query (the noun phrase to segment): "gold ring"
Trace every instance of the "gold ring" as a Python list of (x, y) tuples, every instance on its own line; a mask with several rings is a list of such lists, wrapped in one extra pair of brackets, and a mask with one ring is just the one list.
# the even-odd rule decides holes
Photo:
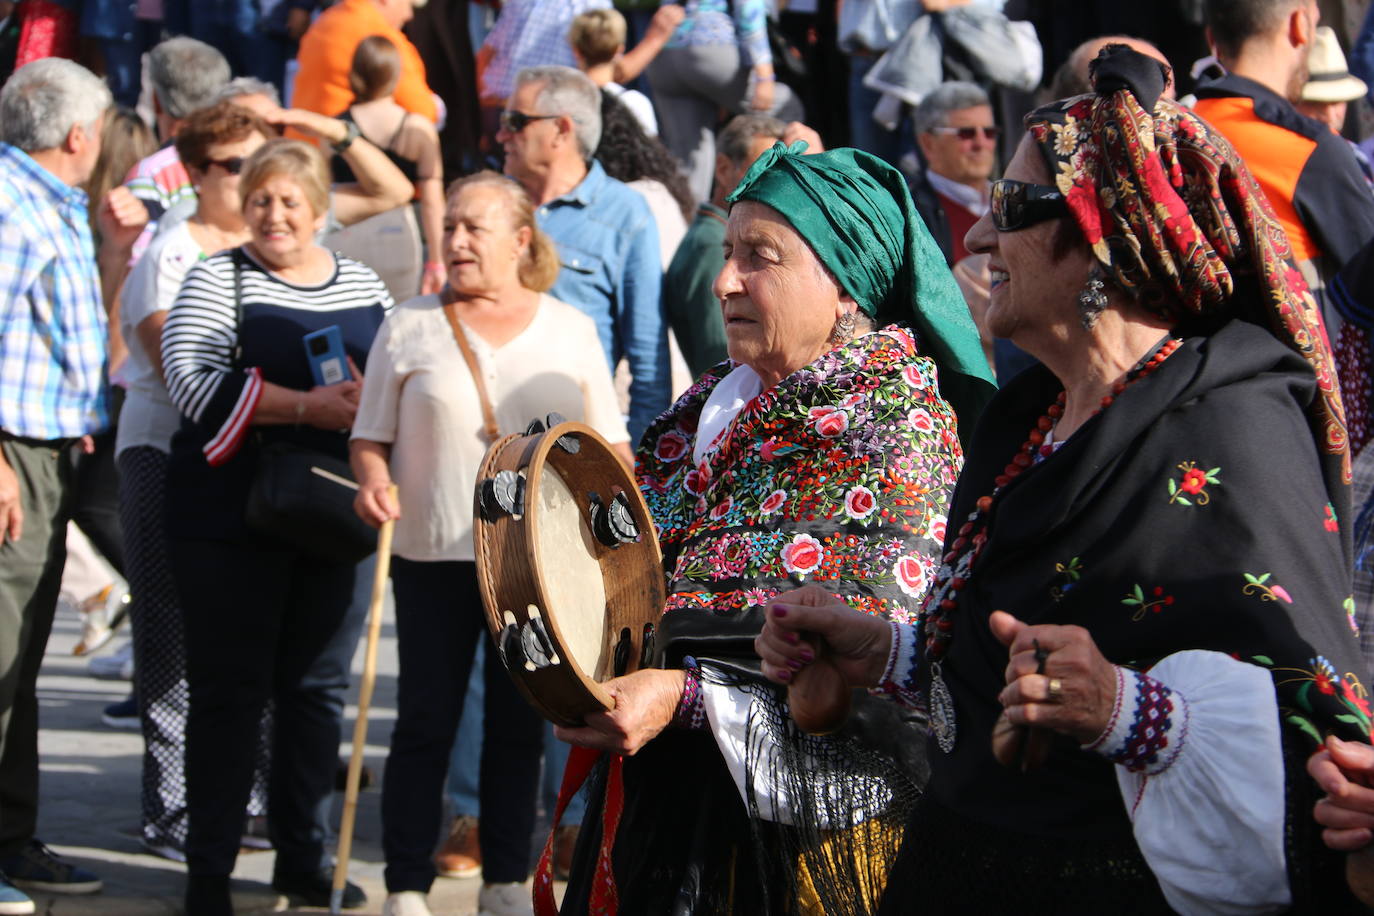
[(1058, 678), (1048, 678), (1047, 697), (1048, 702), (1058, 702), (1062, 695), (1063, 689), (1062, 680)]

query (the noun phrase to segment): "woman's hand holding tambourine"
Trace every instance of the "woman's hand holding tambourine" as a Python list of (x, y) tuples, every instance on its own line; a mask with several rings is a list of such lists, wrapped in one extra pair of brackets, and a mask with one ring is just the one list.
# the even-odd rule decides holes
[(603, 682), (600, 686), (615, 700), (615, 708), (607, 712), (587, 715), (584, 726), (573, 728), (555, 726), (555, 736), (568, 743), (628, 756), (632, 756), (670, 724), (680, 701), (685, 685), (685, 674), (682, 670), (642, 669), (630, 674)]

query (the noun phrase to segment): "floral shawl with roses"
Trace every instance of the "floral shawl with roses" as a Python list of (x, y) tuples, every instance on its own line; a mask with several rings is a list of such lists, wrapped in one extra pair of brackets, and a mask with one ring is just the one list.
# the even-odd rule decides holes
[[(1002, 608), (1028, 623), (1085, 627), (1107, 660), (1146, 672), (1167, 655), (1190, 649), (1217, 650), (1271, 673), (1285, 747), (1254, 747), (1254, 754), (1284, 754), (1288, 776), (1290, 881), (1296, 901), (1302, 899), (1323, 849), (1311, 811), (1315, 788), (1303, 770), (1305, 759), (1328, 734), (1363, 742), (1372, 732), (1368, 679), (1352, 629), (1349, 496), (1337, 463), (1323, 461), (1320, 430), (1306, 412), (1319, 394), (1310, 364), (1265, 329), (1236, 318), (1208, 337), (1189, 337), (1156, 371), (1131, 385), (1045, 459), (1004, 486), (988, 516), (987, 540), (963, 587), (941, 675), (953, 696), (960, 737), (951, 754), (931, 751), (929, 795), (960, 818), (998, 830), (1029, 832), (1074, 844), (1132, 836), (1111, 762), (1057, 737), (1048, 764), (1030, 777), (997, 764), (986, 739), (1002, 709), (997, 697), (1006, 683), (1007, 650), (989, 631), (990, 612)], [(1036, 366), (1011, 381), (990, 404), (971, 441), (969, 457), (951, 506), (951, 529), (970, 514), (1063, 387), (1048, 370)], [(916, 686), (928, 689), (929, 671), (923, 671)]]
[[(657, 526), (670, 593), (655, 643), (661, 666), (679, 667), (692, 657), (702, 668), (704, 681), (737, 685), (748, 695), (750, 741), (767, 745), (770, 785), (785, 784), (793, 801), (810, 799), (816, 810), (794, 810), (791, 825), (773, 824), (743, 803), (712, 732), (667, 729), (624, 764), (624, 807), (612, 857), (623, 912), (791, 912), (801, 900), (809, 911), (839, 914), (871, 912), (900, 842), (902, 827), (924, 779), (924, 726), (917, 716), (883, 699), (857, 692), (850, 720), (839, 734), (822, 739), (795, 731), (778, 689), (762, 679), (753, 647), (770, 596), (812, 582), (868, 613), (910, 621), (938, 561), (946, 527), (946, 505), (963, 460), (954, 413), (938, 392), (935, 360), (920, 354), (910, 330), (894, 324), (839, 346), (747, 403), (700, 465), (692, 461), (698, 418), (712, 390), (734, 366), (728, 362), (709, 371), (646, 431), (638, 454), (637, 479)], [(599, 842), (605, 778), (594, 778), (564, 912), (580, 912), (596, 866), (583, 854)], [(824, 830), (824, 825), (851, 821), (859, 810), (870, 812), (863, 831)]]

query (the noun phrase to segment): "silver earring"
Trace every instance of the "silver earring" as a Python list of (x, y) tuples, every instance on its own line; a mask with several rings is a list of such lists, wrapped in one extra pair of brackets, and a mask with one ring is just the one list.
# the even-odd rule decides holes
[(857, 322), (856, 312), (846, 311), (839, 316), (832, 330), (830, 337), (831, 342), (837, 344), (845, 342), (852, 338)]
[(1091, 331), (1101, 313), (1108, 305), (1102, 271), (1098, 264), (1094, 262), (1084, 287), (1077, 295), (1077, 305), (1083, 330)]

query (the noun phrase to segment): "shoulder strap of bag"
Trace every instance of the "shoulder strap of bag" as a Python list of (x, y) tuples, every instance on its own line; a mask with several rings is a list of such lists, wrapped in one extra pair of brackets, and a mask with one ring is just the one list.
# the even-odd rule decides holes
[(484, 379), (477, 362), (476, 357), (459, 323), (456, 312), (456, 303), (445, 302), (442, 307), (455, 340), (473, 379), (478, 395), (483, 417), (485, 432), (490, 442), (495, 442), (500, 436), (499, 430), (485, 384)]
[(243, 308), (242, 297), (242, 272), (244, 256), (241, 249), (236, 248), (231, 250), (231, 258), (233, 273), (234, 303), (235, 317), (234, 321), (235, 337), (235, 343), (232, 355), (232, 364), (235, 369), (242, 369), (242, 339)]

